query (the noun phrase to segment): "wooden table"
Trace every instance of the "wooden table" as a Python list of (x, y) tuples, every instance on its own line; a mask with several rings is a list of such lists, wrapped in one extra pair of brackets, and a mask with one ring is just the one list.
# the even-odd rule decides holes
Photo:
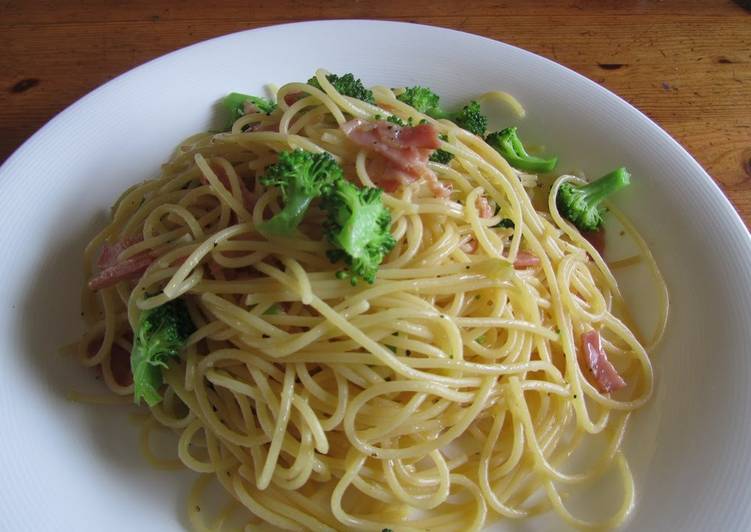
[(0, 2), (0, 161), (4, 161), (20, 144), (57, 113), (99, 85), (133, 67), (172, 50), (222, 34), (284, 22), (330, 18), (376, 18), (417, 22), (463, 30), (514, 44), (561, 63), (604, 85), (642, 110), (682, 143), (719, 183), (749, 225), (751, 221), (751, 3), (747, 0), (670, 0), (658, 1), (598, 0), (486, 0), (471, 2), (428, 0), (333, 1), (305, 0), (217, 1), (165, 1), (20, 0)]

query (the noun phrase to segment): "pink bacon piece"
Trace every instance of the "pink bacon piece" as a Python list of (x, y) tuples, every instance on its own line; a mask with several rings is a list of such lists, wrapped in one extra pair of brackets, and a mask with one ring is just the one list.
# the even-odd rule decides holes
[(113, 344), (110, 356), (110, 366), (114, 380), (121, 386), (127, 386), (133, 383), (133, 378), (130, 360), (131, 354), (123, 348), (117, 344)]
[(103, 244), (102, 249), (97, 265), (100, 271), (88, 282), (89, 289), (95, 291), (112, 286), (121, 281), (138, 277), (150, 266), (154, 258), (149, 252), (143, 252), (120, 262), (116, 260), (124, 250), (141, 241), (141, 238), (126, 238), (114, 244)]
[(527, 251), (520, 250), (517, 254), (516, 259), (513, 264), (515, 269), (524, 269), (536, 266), (540, 263), (540, 259), (535, 255)]
[(603, 227), (595, 231), (584, 231), (580, 234), (589, 242), (600, 255), (604, 254), (605, 246), (605, 231)]
[(481, 195), (476, 198), (476, 206), (480, 218), (489, 218), (493, 216), (493, 210), (486, 196)]
[(105, 243), (102, 247), (101, 252), (96, 264), (99, 269), (102, 270), (106, 269), (116, 264), (118, 256), (127, 248), (142, 241), (141, 235), (136, 237), (127, 237), (111, 245)]
[(601, 392), (608, 393), (618, 390), (626, 386), (626, 382), (619, 374), (613, 364), (609, 361), (603, 348), (600, 333), (595, 330), (591, 330), (581, 335), (581, 344), (585, 360), (598, 388)]
[(427, 164), (431, 153), (441, 146), (437, 131), (431, 124), (422, 124), (415, 126), (401, 126), (385, 121), (369, 121), (355, 119), (340, 125), (343, 132), (356, 144), (382, 156), (385, 162), (376, 172), (381, 176), (374, 176), (378, 185), (384, 188), (393, 188), (394, 182), (405, 185), (423, 177), (435, 196), (443, 198), (448, 197), (451, 191), (450, 187), (438, 181), (437, 176), (429, 169)]

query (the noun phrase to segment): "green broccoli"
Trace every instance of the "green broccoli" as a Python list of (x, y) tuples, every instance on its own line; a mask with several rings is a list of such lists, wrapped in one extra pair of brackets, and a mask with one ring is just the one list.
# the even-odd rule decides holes
[(404, 127), (408, 125), (411, 127), (412, 125), (412, 120), (410, 116), (409, 120), (409, 124), (405, 123), (401, 118), (396, 115), (391, 115), (386, 118), (386, 121), (392, 123), (401, 127)]
[(481, 112), (479, 103), (476, 101), (471, 101), (468, 105), (464, 106), (459, 112), (449, 116), (449, 118), (462, 128), (472, 133), (481, 137), (485, 135), (488, 123), (488, 119)]
[(237, 119), (245, 115), (245, 103), (248, 102), (255, 106), (261, 112), (269, 115), (277, 108), (277, 104), (269, 99), (234, 92), (227, 95), (221, 102), (229, 114), (230, 119), (229, 126)]
[(488, 120), (481, 112), (479, 103), (476, 101), (472, 101), (457, 112), (451, 113), (445, 112), (440, 106), (440, 100), (439, 96), (429, 89), (424, 87), (417, 86), (408, 88), (396, 98), (412, 106), (418, 111), (426, 114), (436, 119), (448, 119), (452, 121), (462, 128), (478, 136), (484, 136), (485, 132), (487, 128)]
[(495, 225), (492, 227), (498, 227), (510, 229), (514, 229), (515, 225), (513, 221), (509, 218), (503, 218)]
[(328, 152), (313, 153), (299, 149), (280, 152), (278, 162), (266, 168), (266, 174), (260, 178), (261, 183), (267, 186), (278, 186), (281, 190), (284, 206), (280, 212), (258, 226), (258, 230), (267, 235), (288, 235), (294, 232), (305, 214), (312, 200), (320, 196), (337, 181), (343, 179), (343, 172), (341, 167)]
[[(353, 74), (349, 73), (342, 76), (334, 74), (328, 74), (326, 78), (340, 94), (361, 100), (371, 104), (375, 104), (375, 100), (372, 91), (365, 88), (360, 79), (355, 78)], [(308, 80), (308, 84), (321, 90), (321, 86), (315, 76)]]
[(557, 163), (557, 157), (553, 157), (545, 159), (528, 154), (518, 136), (516, 127), (510, 127), (497, 132), (492, 133), (486, 137), (485, 141), (505, 158), (511, 166), (518, 169), (531, 172), (539, 172), (546, 173), (552, 171), (555, 167)]
[[(444, 150), (438, 149), (431, 154), (429, 158), (430, 161), (435, 162), (442, 164), (447, 164), (454, 158), (453, 154), (449, 152)], [(438, 137), (443, 141), (447, 141), (448, 139), (447, 135), (443, 135), (443, 134)]]
[(600, 228), (603, 222), (603, 213), (598, 204), (608, 196), (630, 184), (630, 174), (623, 166), (584, 186), (576, 186), (568, 182), (563, 183), (559, 188), (556, 199), (558, 208), (563, 217), (568, 218), (580, 231), (594, 231)]
[(390, 212), (382, 203), (382, 189), (369, 187), (361, 188), (345, 180), (339, 180), (323, 199), (322, 207), (327, 213), (324, 229), (327, 239), (336, 247), (326, 253), (332, 262), (344, 260), (350, 272), (339, 272), (338, 277), (342, 278), (349, 277), (352, 284), (356, 284), (358, 278), (362, 278), (369, 283), (373, 283), (378, 269), (383, 259), (393, 248), (396, 243), (389, 231), (391, 220)]
[(399, 100), (413, 107), (419, 112), (433, 116), (433, 114), (444, 114), (440, 106), (440, 97), (430, 89), (425, 87), (416, 86), (407, 88), (396, 98)]
[(162, 368), (168, 368), (167, 361), (179, 357), (188, 336), (194, 332), (195, 328), (184, 302), (180, 299), (175, 299), (155, 308), (144, 311), (140, 317), (138, 327), (135, 332), (131, 360), (131, 367), (134, 385), (134, 399), (137, 405), (143, 397), (149, 406), (154, 406), (162, 400), (158, 390), (163, 385)]

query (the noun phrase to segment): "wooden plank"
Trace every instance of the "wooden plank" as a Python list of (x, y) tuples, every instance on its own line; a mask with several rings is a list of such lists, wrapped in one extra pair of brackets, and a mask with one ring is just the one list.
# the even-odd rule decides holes
[(622, 96), (661, 125), (693, 154), (735, 203), (747, 224), (751, 221), (751, 14), (732, 1), (674, 0), (657, 1), (569, 0), (448, 2), (420, 0), (409, 2), (383, 0), (375, 6), (368, 2), (328, 2), (325, 7), (313, 0), (248, 2), (235, 0), (213, 3), (200, 2), (64, 0), (60, 1), (0, 2), (0, 158), (0, 162), (50, 118), (83, 95), (122, 72), (175, 49), (222, 34), (294, 20), (324, 18), (380, 18), (417, 22), (459, 29), (517, 45), (568, 66)]

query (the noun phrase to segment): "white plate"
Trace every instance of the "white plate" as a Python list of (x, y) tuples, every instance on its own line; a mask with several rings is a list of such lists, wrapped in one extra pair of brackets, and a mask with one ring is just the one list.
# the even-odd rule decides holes
[[(429, 84), (450, 103), (490, 89), (502, 89), (517, 95), (529, 112), (521, 128), (524, 137), (562, 155), (560, 169), (580, 168), (595, 176), (624, 163), (634, 174), (634, 185), (618, 199), (648, 241), (666, 277), (673, 300), (668, 332), (656, 358), (657, 384), (655, 399), (635, 419), (626, 447), (635, 472), (638, 491), (637, 509), (628, 530), (733, 530), (751, 527), (751, 425), (748, 421), (751, 387), (749, 316), (751, 312), (751, 243), (747, 229), (709, 176), (674, 140), (642, 114), (598, 85), (557, 64), (514, 47), (465, 33), (409, 24), (361, 21), (330, 21), (279, 26), (230, 35), (186, 48), (151, 62), (113, 80), (67, 109), (26, 142), (0, 169), (0, 201), (2, 305), (0, 309), (0, 436), (0, 530), (179, 530), (185, 526), (182, 508), (190, 474), (153, 471), (139, 455), (136, 430), (118, 407), (91, 407), (65, 401), (65, 393), (92, 375), (56, 353), (59, 346), (78, 337), (78, 291), (82, 283), (80, 261), (83, 244), (103, 225), (105, 210), (124, 187), (153, 176), (179, 140), (210, 125), (213, 103), (230, 90), (260, 92), (264, 83), (307, 79), (316, 67), (359, 74), (367, 84)], [(544, 520), (512, 527), (520, 530), (555, 527)], [(635, 305), (651, 294), (630, 291)]]

